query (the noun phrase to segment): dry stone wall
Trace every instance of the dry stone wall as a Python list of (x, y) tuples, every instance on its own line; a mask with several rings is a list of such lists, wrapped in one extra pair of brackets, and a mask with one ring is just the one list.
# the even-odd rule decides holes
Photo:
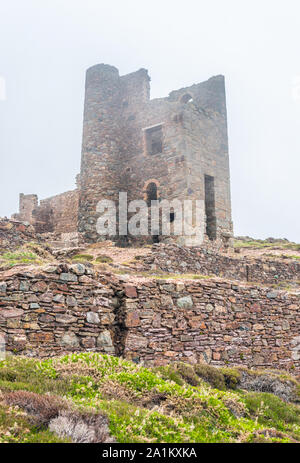
[(290, 369), (296, 373), (300, 371), (300, 304), (299, 295), (256, 286), (229, 282), (219, 279), (175, 280), (139, 279), (133, 286), (126, 277), (100, 274), (81, 264), (68, 265), (61, 264), (37, 269), (20, 270), (16, 268), (3, 273), (0, 282), (0, 334), (5, 336), (7, 350), (28, 355), (51, 356), (71, 351), (95, 351), (124, 356), (135, 361), (159, 365), (175, 360), (194, 362), (202, 361), (217, 365), (241, 365)]
[(28, 355), (51, 356), (70, 351), (89, 350), (95, 350), (112, 354), (118, 353), (118, 339), (114, 340), (115, 327), (114, 329), (116, 301), (114, 294), (117, 289), (114, 285), (112, 277), (108, 285), (104, 277), (97, 279), (91, 270), (80, 264), (68, 265), (63, 264), (56, 266), (49, 266), (41, 270), (37, 269), (20, 270), (14, 269), (5, 273), (0, 282), (0, 333), (5, 335), (7, 350)]
[(300, 263), (296, 261), (269, 260), (255, 259), (241, 259), (230, 257), (204, 247), (200, 248), (191, 248), (183, 247), (171, 244), (160, 244), (158, 245), (153, 245), (153, 252), (144, 259), (145, 269), (150, 270), (160, 270), (166, 273), (192, 273), (206, 275), (216, 275), (225, 278), (253, 282), (258, 282), (262, 284), (275, 284), (281, 282), (294, 282), (295, 284), (300, 282)]
[(125, 300), (125, 324), (128, 330), (125, 346), (124, 355), (129, 358), (159, 365), (168, 363), (173, 360), (180, 360), (194, 362), (202, 361), (217, 365), (243, 365), (259, 367), (268, 367), (300, 370), (300, 295), (251, 286), (245, 286), (223, 281), (203, 279), (194, 281), (156, 280), (145, 282), (138, 287), (132, 287)]

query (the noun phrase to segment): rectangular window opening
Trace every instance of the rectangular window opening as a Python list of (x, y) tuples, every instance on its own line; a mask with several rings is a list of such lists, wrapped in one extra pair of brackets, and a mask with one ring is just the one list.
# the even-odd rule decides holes
[(216, 239), (216, 226), (215, 203), (215, 194), (214, 177), (205, 174), (205, 203), (206, 225), (206, 233), (210, 240)]
[(162, 125), (159, 125), (145, 130), (146, 149), (148, 154), (152, 155), (162, 153), (163, 147), (163, 136)]

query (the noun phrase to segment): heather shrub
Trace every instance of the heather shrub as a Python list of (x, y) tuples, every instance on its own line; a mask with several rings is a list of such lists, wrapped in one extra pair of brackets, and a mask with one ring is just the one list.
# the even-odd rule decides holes
[(75, 443), (105, 443), (114, 442), (114, 439), (110, 436), (108, 424), (108, 419), (103, 414), (86, 414), (74, 412), (62, 411), (59, 415), (51, 420), (49, 426), (49, 430), (62, 438), (68, 437)]
[(66, 401), (58, 397), (51, 395), (40, 395), (36, 393), (27, 391), (18, 390), (10, 392), (4, 394), (4, 400), (8, 405), (17, 406), (25, 411), (29, 415), (31, 420), (36, 426), (40, 427), (48, 425), (49, 421), (57, 416), (58, 416), (60, 410), (68, 408), (68, 406)]

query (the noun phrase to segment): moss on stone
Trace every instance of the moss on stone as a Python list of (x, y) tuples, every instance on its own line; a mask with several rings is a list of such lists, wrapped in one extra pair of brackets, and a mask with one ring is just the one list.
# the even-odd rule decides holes
[(113, 261), (113, 260), (110, 256), (104, 255), (100, 255), (94, 260), (98, 263), (112, 263)]
[(92, 261), (94, 259), (92, 255), (86, 254), (77, 254), (72, 257), (72, 260), (79, 261)]

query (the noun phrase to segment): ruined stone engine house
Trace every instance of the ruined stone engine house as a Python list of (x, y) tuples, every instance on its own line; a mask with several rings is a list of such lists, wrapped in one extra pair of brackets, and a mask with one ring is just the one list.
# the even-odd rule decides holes
[[(224, 76), (217, 76), (199, 84), (173, 91), (165, 98), (150, 99), (150, 79), (146, 70), (142, 69), (121, 77), (118, 70), (110, 65), (100, 64), (87, 69), (85, 98), (81, 168), (76, 189), (38, 202), (37, 195), (20, 195), (20, 210), (14, 217), (32, 224), (38, 233), (52, 232), (67, 234), (78, 233), (88, 242), (95, 242), (104, 239), (97, 234), (96, 225), (99, 214), (96, 208), (98, 202), (104, 198), (118, 202), (119, 192), (127, 192), (128, 202), (135, 199), (154, 200), (203, 200), (203, 221), (201, 225), (205, 240), (222, 240), (227, 243), (232, 234), (227, 124)], [(191, 245), (202, 244), (188, 237), (175, 237), (180, 244)], [(127, 244), (134, 242), (133, 238), (126, 237)], [(154, 241), (150, 235), (145, 241)], [(158, 241), (164, 237), (155, 236)], [(114, 240), (121, 241), (117, 235)]]

